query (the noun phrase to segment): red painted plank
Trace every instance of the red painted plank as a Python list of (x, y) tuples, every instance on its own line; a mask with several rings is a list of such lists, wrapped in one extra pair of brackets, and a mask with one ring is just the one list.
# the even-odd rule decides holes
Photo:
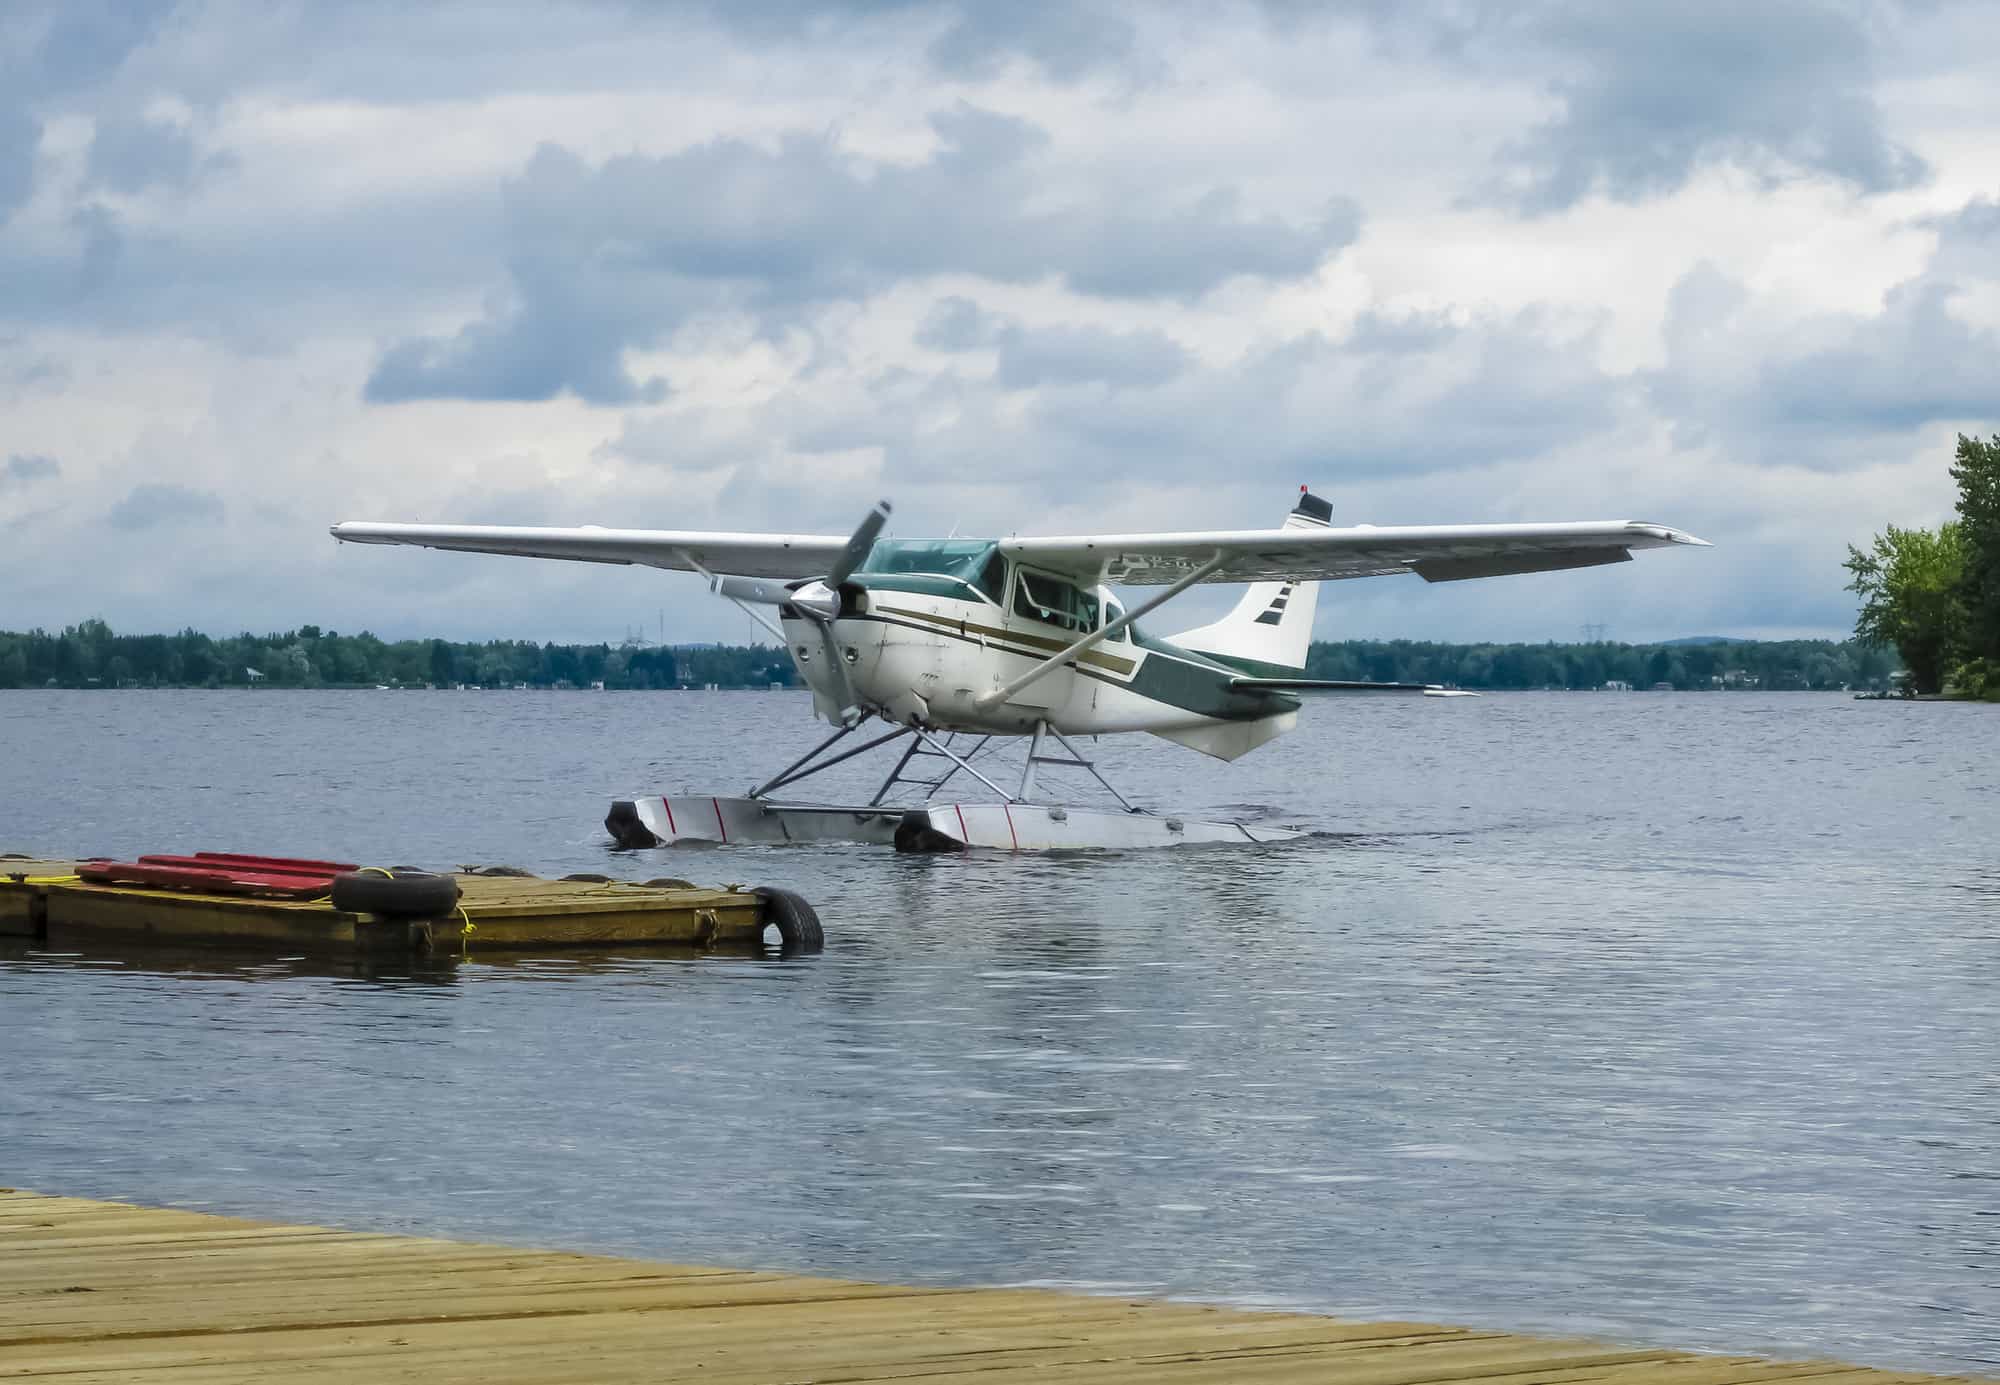
[(357, 869), (357, 865), (281, 858), (264, 858), (201, 852), (191, 856), (148, 854), (137, 858), (139, 864), (185, 867), (229, 875), (243, 873), (329, 879), (336, 874)]
[(130, 863), (96, 861), (78, 864), (78, 877), (90, 882), (187, 889), (219, 894), (251, 894), (297, 898), (314, 898), (331, 892), (332, 876), (311, 876), (288, 873), (262, 873), (150, 862)]
[(195, 853), (195, 859), (260, 868), (277, 868), (288, 871), (329, 875), (360, 870), (359, 864), (324, 861), (301, 858), (287, 858), (220, 852), (200, 851)]

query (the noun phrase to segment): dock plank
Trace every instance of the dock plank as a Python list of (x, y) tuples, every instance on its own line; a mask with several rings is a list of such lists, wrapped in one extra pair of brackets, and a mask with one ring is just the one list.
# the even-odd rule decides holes
[(696, 1379), (720, 1385), (768, 1381), (988, 1385), (1019, 1381), (1120, 1385), (1124, 1382), (1337, 1382), (1341, 1385), (1772, 1385), (1894, 1385), (1943, 1379), (1819, 1362), (1778, 1362), (1407, 1322), (1375, 1323), (1017, 1289), (926, 1288), (640, 1261), (279, 1224), (0, 1190), (0, 1379), (114, 1385), (169, 1378), (176, 1385), (237, 1385), (252, 1381), (491, 1381), (531, 1385)]

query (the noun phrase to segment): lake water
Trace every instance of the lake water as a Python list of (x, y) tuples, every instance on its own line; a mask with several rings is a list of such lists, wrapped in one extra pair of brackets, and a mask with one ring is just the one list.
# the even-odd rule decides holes
[(1102, 742), (1102, 763), (1138, 797), (1177, 811), (1224, 807), (1321, 829), (1288, 847), (1056, 857), (904, 857), (865, 847), (609, 852), (599, 822), (612, 795), (742, 790), (820, 735), (799, 694), (43, 693), (0, 693), (0, 849), (55, 854), (225, 849), (442, 866), (471, 862), (792, 886), (820, 907), (830, 944), (819, 957), (482, 956), (383, 971), (305, 960), (128, 951), (57, 957), (0, 939), (0, 1181), (44, 1191), (525, 1244), (925, 1283), (1029, 1283), (1991, 1373), (2000, 1368), (2000, 708), (1808, 695), (1526, 694), (1459, 700), (1346, 699), (1308, 704), (1300, 732), (1229, 766), (1147, 737)]

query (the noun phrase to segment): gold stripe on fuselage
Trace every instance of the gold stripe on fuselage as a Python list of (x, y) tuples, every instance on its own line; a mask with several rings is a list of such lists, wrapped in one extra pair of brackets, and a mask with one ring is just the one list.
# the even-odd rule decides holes
[[(890, 606), (871, 599), (870, 612), (922, 622), (940, 633), (953, 635), (968, 642), (981, 643), (988, 640), (1026, 646), (1027, 650), (1015, 649), (1004, 652), (1021, 653), (1036, 649), (1050, 655), (1066, 648), (1072, 642), (982, 625), (936, 613)], [(1098, 667), (1121, 676), (1128, 676), (1137, 666), (1137, 661), (1106, 653), (1098, 647), (1080, 652), (1075, 658), (1081, 664)]]

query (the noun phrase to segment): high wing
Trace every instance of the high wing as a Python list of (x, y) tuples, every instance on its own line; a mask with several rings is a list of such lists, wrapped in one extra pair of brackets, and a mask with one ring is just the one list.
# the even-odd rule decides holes
[[(1665, 526), (1626, 520), (1565, 523), (1275, 529), (1003, 539), (999, 546), (1009, 557), (1085, 580), (1137, 585), (1166, 585), (1219, 558), (1220, 566), (1200, 580), (1210, 583), (1333, 580), (1413, 571), (1432, 582), (1584, 567), (1630, 560), (1634, 549), (1680, 545), (1707, 546), (1704, 540)], [(850, 539), (845, 536), (613, 529), (591, 526), (561, 528), (347, 522), (330, 527), (333, 537), (346, 542), (413, 545), (449, 550), (711, 572), (788, 580), (823, 575), (836, 565)]]
[(1562, 523), (1276, 529), (1007, 539), (999, 546), (1011, 558), (1087, 580), (1134, 585), (1166, 585), (1219, 558), (1221, 566), (1201, 580), (1210, 583), (1332, 580), (1410, 572), (1434, 582), (1586, 567), (1630, 560), (1635, 549), (1682, 545), (1709, 546), (1704, 540), (1662, 525), (1631, 521), (1587, 521)]
[(460, 551), (655, 567), (686, 571), (706, 570), (744, 576), (783, 579), (808, 578), (829, 572), (849, 542), (846, 535), (796, 535), (609, 529), (593, 526), (558, 528), (346, 522), (330, 527), (336, 540), (360, 543), (413, 545)]

